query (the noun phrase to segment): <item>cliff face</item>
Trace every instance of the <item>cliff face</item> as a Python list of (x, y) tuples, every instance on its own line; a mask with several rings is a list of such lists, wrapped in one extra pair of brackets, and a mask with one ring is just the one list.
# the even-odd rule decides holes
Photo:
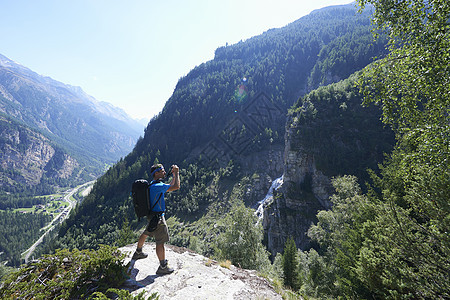
[(377, 170), (378, 163), (383, 162), (383, 155), (391, 150), (394, 143), (394, 137), (391, 131), (383, 126), (380, 120), (380, 111), (375, 107), (366, 108), (361, 105), (362, 99), (355, 87), (355, 75), (350, 78), (335, 84), (320, 88), (307, 95), (291, 109), (286, 125), (285, 138), (283, 184), (274, 194), (272, 203), (268, 205), (264, 213), (263, 224), (267, 245), (272, 254), (283, 251), (284, 244), (289, 237), (293, 237), (298, 248), (305, 250), (312, 246), (307, 234), (309, 228), (316, 220), (316, 215), (319, 210), (330, 209), (331, 205), (328, 199), (334, 191), (331, 184), (330, 178), (347, 174), (357, 176), (362, 184), (370, 179), (366, 169)]
[(314, 155), (306, 151), (301, 146), (298, 140), (297, 130), (300, 128), (291, 122), (293, 120), (288, 120), (287, 125), (284, 158), (284, 166), (283, 183), (281, 187), (273, 192), (273, 202), (266, 207), (263, 216), (263, 224), (267, 246), (270, 251), (273, 255), (283, 252), (284, 244), (289, 237), (293, 237), (297, 246), (302, 249), (306, 249), (310, 247), (310, 242), (306, 235), (308, 229), (316, 220), (316, 215), (319, 210), (328, 209), (332, 206), (328, 199), (332, 192), (332, 188), (330, 178), (326, 176), (316, 167)]
[(78, 162), (72, 157), (55, 146), (43, 135), (25, 126), (16, 123), (0, 115), (0, 165), (1, 169), (6, 171), (1, 173), (0, 186), (6, 188), (15, 186), (18, 184), (31, 185), (31, 186), (39, 184), (45, 174), (47, 178), (62, 179), (66, 179), (70, 177), (78, 166)]

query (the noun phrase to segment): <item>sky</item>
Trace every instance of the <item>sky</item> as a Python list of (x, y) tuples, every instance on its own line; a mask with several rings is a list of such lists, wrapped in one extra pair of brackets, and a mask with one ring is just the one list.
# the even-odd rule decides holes
[(332, 5), (348, 4), (352, 2), (348, 0), (194, 0), (187, 1), (175, 0), (20, 0), (0, 0), (0, 54), (40, 74), (74, 86), (79, 86), (87, 93), (100, 101), (105, 101), (121, 108), (133, 118), (149, 120), (161, 111), (165, 103), (172, 94), (179, 79), (188, 74), (195, 67), (214, 58), (214, 52), (218, 47), (234, 44), (260, 34), (272, 28), (280, 28), (308, 14), (313, 10)]

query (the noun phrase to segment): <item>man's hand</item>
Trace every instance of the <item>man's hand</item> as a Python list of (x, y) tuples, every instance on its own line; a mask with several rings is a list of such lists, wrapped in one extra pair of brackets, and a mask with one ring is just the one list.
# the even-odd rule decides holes
[(172, 181), (168, 190), (168, 192), (172, 191), (177, 190), (180, 188), (179, 168), (177, 165), (172, 165), (172, 169), (173, 175)]
[(176, 165), (172, 165), (171, 168), (173, 173), (178, 173), (179, 171), (179, 167)]

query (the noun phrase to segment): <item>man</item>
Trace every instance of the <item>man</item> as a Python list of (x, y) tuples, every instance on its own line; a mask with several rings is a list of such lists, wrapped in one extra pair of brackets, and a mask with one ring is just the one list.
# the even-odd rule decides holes
[(172, 165), (173, 177), (171, 183), (167, 184), (160, 181), (166, 177), (166, 172), (162, 164), (157, 164), (152, 166), (150, 170), (153, 180), (149, 188), (150, 202), (150, 207), (154, 206), (153, 211), (162, 213), (156, 229), (152, 231), (149, 227), (151, 217), (147, 217), (149, 222), (146, 228), (139, 238), (136, 250), (132, 258), (134, 260), (146, 258), (149, 255), (142, 252), (142, 248), (148, 236), (153, 236), (156, 244), (156, 254), (160, 262), (160, 265), (156, 273), (157, 275), (171, 274), (174, 270), (168, 266), (168, 262), (165, 258), (165, 252), (164, 243), (169, 242), (169, 237), (168, 230), (164, 215), (165, 209), (164, 193), (180, 189), (179, 167), (176, 165)]

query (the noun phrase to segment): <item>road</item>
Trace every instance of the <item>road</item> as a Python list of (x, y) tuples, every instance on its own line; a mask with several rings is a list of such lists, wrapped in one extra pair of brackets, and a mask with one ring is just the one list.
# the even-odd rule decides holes
[(56, 225), (62, 222), (69, 216), (70, 212), (76, 205), (76, 201), (73, 201), (71, 198), (77, 191), (87, 186), (91, 185), (96, 181), (91, 181), (84, 184), (68, 190), (65, 193), (64, 200), (70, 204), (62, 212), (55, 216), (51, 222), (45, 227), (45, 231), (39, 239), (29, 248), (20, 255), (25, 259), (25, 263), (27, 263), (30, 257), (34, 251), (37, 246), (42, 242), (44, 238), (49, 232), (53, 230)]

